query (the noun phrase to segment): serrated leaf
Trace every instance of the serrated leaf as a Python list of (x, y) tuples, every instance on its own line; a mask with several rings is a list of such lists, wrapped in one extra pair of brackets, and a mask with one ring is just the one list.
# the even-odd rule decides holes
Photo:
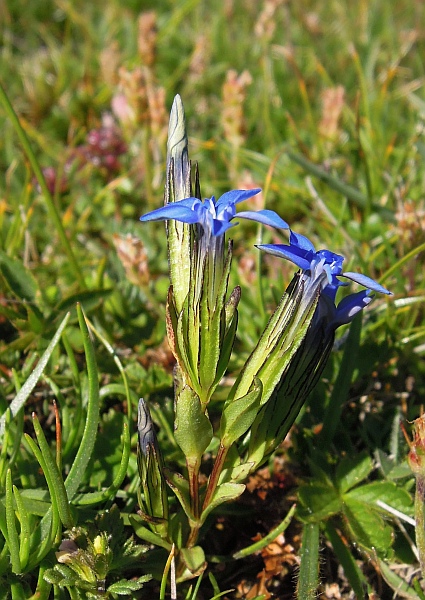
[(123, 579), (110, 585), (107, 589), (108, 593), (114, 593), (120, 595), (131, 595), (135, 591), (141, 590), (144, 584), (151, 579), (151, 575), (146, 575), (141, 577), (136, 580), (127, 580)]
[(335, 488), (322, 484), (312, 483), (312, 484), (301, 486), (298, 492), (298, 496), (304, 510), (298, 512), (301, 519), (308, 522), (316, 522), (330, 517), (340, 511), (342, 506), (342, 499)]
[(336, 483), (341, 493), (344, 493), (362, 481), (369, 475), (373, 468), (373, 463), (368, 453), (362, 453), (354, 457), (344, 457), (339, 463), (336, 470)]
[(38, 285), (35, 279), (29, 270), (25, 268), (21, 261), (10, 258), (5, 252), (0, 251), (0, 272), (11, 291), (22, 300), (33, 301), (38, 289)]
[(391, 526), (386, 524), (382, 517), (373, 509), (365, 503), (346, 496), (345, 499), (343, 510), (347, 526), (351, 533), (353, 540), (358, 544), (371, 551), (375, 550), (380, 556), (385, 556), (392, 543), (393, 535), (393, 531)]

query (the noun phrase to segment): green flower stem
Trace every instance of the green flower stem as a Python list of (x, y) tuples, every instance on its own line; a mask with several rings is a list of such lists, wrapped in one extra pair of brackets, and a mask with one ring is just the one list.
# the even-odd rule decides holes
[(187, 461), (188, 474), (189, 486), (189, 490), (191, 501), (191, 508), (192, 512), (196, 519), (200, 518), (199, 517), (199, 478), (200, 461)]
[(415, 529), (416, 545), (418, 550), (420, 566), (421, 566), (422, 577), (425, 577), (425, 475), (417, 474), (416, 477), (415, 506), (415, 515), (416, 525)]
[(62, 221), (54, 203), (52, 196), (48, 188), (43, 174), (28, 138), (14, 109), (2, 85), (0, 83), (0, 101), (6, 113), (12, 124), (26, 154), (43, 193), (49, 215), (53, 222), (75, 277), (83, 290), (87, 288), (82, 272), (73, 252), (71, 245), (63, 227)]

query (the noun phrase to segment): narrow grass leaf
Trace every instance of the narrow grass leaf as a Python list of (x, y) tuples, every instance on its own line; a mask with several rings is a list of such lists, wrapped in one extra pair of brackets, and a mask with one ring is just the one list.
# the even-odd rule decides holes
[(89, 506), (101, 503), (110, 499), (112, 500), (119, 489), (126, 475), (131, 451), (131, 439), (128, 425), (124, 422), (122, 435), (123, 441), (123, 450), (120, 465), (117, 473), (110, 487), (100, 492), (96, 492), (76, 495), (73, 500), (73, 505), (85, 506)]
[(233, 555), (233, 558), (237, 559), (245, 557), (250, 555), (261, 550), (277, 538), (277, 536), (283, 533), (289, 525), (295, 512), (296, 504), (293, 504), (288, 513), (281, 523), (260, 540), (238, 552)]
[(345, 350), (339, 371), (326, 411), (323, 421), (323, 427), (318, 442), (321, 448), (325, 449), (329, 447), (334, 437), (340, 422), (343, 405), (347, 398), (353, 375), (356, 365), (356, 361), (360, 343), (360, 338), (362, 323), (362, 318), (359, 314), (351, 323), (348, 337), (345, 344)]
[(355, 559), (332, 524), (328, 521), (325, 526), (326, 535), (333, 547), (335, 555), (342, 566), (345, 574), (357, 598), (362, 598), (366, 597), (365, 591), (367, 590), (367, 582)]
[(53, 488), (58, 508), (60, 519), (66, 528), (70, 528), (75, 524), (70, 509), (69, 501), (62, 476), (59, 470), (54, 457), (51, 452), (43, 431), (38, 420), (37, 416), (33, 413), (33, 423), (39, 447), (43, 457), (44, 466), (42, 466), (51, 494)]
[(22, 573), (20, 555), (20, 542), (16, 522), (12, 484), (12, 477), (10, 469), (8, 469), (6, 477), (5, 504), (6, 508), (6, 514), (7, 540), (10, 552), (10, 558), (13, 573), (18, 574)]
[(20, 523), (20, 551), (19, 549), (20, 562), (22, 571), (25, 571), (28, 561), (30, 552), (31, 532), (29, 515), (25, 507), (20, 493), (17, 487), (13, 485), (13, 493), (19, 519)]
[[(23, 406), (36, 384), (41, 375), (46, 367), (52, 353), (59, 341), (62, 333), (70, 317), (70, 313), (68, 313), (61, 323), (52, 340), (43, 354), (36, 367), (34, 370), (25, 382), (10, 405), (9, 408), (13, 418)], [(4, 413), (0, 419), (0, 440), (4, 432), (6, 416)]]
[(86, 473), (86, 469), (92, 455), (96, 439), (99, 419), (99, 394), (98, 371), (96, 362), (94, 348), (90, 336), (84, 313), (82, 307), (78, 303), (77, 311), (79, 323), (82, 334), (86, 360), (89, 386), (89, 392), (87, 412), (87, 416), (83, 436), (78, 451), (67, 478), (65, 482), (65, 487), (69, 498), (72, 499), (83, 479)]

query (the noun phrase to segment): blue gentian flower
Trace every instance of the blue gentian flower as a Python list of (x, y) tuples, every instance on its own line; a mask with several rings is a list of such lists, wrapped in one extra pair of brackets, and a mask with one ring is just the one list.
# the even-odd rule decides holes
[(200, 291), (200, 287), (205, 279), (202, 274), (205, 268), (208, 273), (209, 283), (207, 284), (211, 303), (215, 297), (221, 278), (225, 261), (224, 252), (224, 235), (227, 230), (237, 224), (231, 222), (235, 216), (244, 219), (253, 220), (262, 224), (284, 229), (289, 229), (288, 224), (276, 213), (270, 210), (250, 211), (242, 211), (236, 214), (236, 204), (248, 199), (262, 191), (258, 188), (249, 190), (235, 190), (224, 193), (217, 201), (213, 196), (202, 201), (195, 197), (191, 197), (178, 201), (169, 203), (141, 217), (140, 221), (159, 221), (173, 219), (188, 224), (196, 226), (197, 238), (196, 254), (197, 274), (196, 278), (198, 294)]
[(214, 196), (203, 201), (193, 197), (168, 204), (141, 217), (140, 221), (155, 221), (172, 219), (189, 224), (196, 224), (200, 225), (207, 237), (224, 235), (225, 231), (237, 223), (230, 223), (235, 216), (245, 219), (253, 220), (263, 224), (285, 229), (289, 228), (288, 224), (273, 211), (269, 210), (251, 211), (244, 211), (236, 213), (235, 205), (258, 194), (261, 189), (235, 190), (224, 193), (217, 201)]
[[(326, 249), (316, 251), (311, 241), (304, 236), (290, 231), (290, 245), (281, 244), (259, 245), (258, 248), (276, 256), (282, 257), (296, 264), (302, 271), (302, 277), (305, 287), (303, 296), (306, 304), (310, 303), (319, 291), (321, 299), (318, 306), (318, 312), (327, 314), (328, 325), (334, 328), (351, 321), (357, 313), (370, 303), (372, 299), (371, 292), (373, 291), (389, 295), (392, 294), (373, 279), (363, 274), (351, 272), (343, 272), (342, 268), (344, 257)], [(336, 292), (339, 287), (348, 285), (347, 282), (340, 281), (339, 277), (343, 277), (364, 286), (366, 290), (347, 296), (335, 307)]]

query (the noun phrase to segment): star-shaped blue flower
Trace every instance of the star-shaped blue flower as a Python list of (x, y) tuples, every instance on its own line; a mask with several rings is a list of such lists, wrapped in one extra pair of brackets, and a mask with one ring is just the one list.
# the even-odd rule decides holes
[[(352, 320), (356, 314), (372, 301), (371, 290), (391, 296), (391, 293), (373, 279), (363, 274), (351, 272), (343, 272), (342, 267), (344, 257), (326, 249), (316, 251), (311, 241), (306, 237), (291, 231), (290, 236), (290, 244), (259, 245), (258, 248), (272, 254), (286, 259), (292, 262), (302, 269), (306, 287), (305, 292), (306, 296), (311, 297), (320, 289), (322, 299), (327, 301), (322, 303), (322, 311), (326, 307), (330, 320), (335, 328)], [(334, 306), (337, 288), (349, 284), (339, 280), (340, 276), (364, 286), (366, 290), (347, 296), (336, 306)]]
[(288, 224), (273, 211), (269, 210), (251, 211), (243, 211), (236, 214), (236, 204), (252, 197), (259, 193), (260, 189), (235, 190), (224, 193), (217, 201), (213, 196), (202, 201), (194, 197), (171, 203), (148, 213), (140, 218), (141, 221), (156, 221), (173, 219), (189, 224), (199, 224), (208, 238), (221, 236), (230, 228), (238, 223), (230, 223), (235, 216), (244, 219), (253, 220), (266, 225), (284, 229), (289, 229)]

